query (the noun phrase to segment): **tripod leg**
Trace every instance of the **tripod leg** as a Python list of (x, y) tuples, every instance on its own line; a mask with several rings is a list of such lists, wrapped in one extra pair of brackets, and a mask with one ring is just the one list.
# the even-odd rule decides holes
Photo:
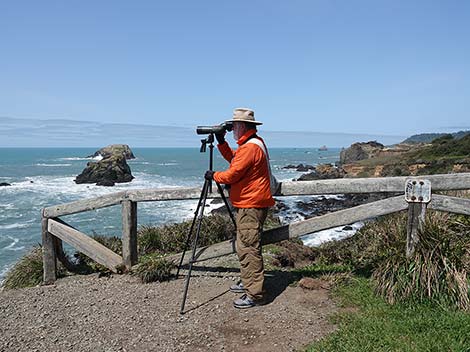
[(184, 310), (189, 284), (194, 260), (200, 233), (203, 216), (205, 205), (207, 199), (207, 195), (211, 181), (206, 180), (204, 187), (204, 191), (202, 195), (201, 207), (198, 215), (197, 222), (196, 233), (192, 245), (192, 251), (191, 258), (189, 262), (188, 272), (186, 276), (186, 281), (184, 291), (183, 298), (180, 310), (180, 314), (184, 314)]
[(236, 222), (232, 211), (223, 191), (223, 190), (220, 184), (216, 182), (217, 187), (222, 199), (223, 199), (224, 203), (226, 207), (230, 217), (235, 227), (236, 227)]
[(235, 252), (236, 252), (236, 248), (235, 244), (236, 240), (236, 228), (237, 228), (235, 219), (232, 211), (223, 191), (223, 190), (220, 184), (216, 182), (217, 187), (220, 194), (223, 200), (228, 212), (231, 219), (234, 225), (235, 229), (235, 234), (232, 239), (232, 251)]
[(193, 233), (194, 226), (196, 222), (203, 198), (204, 198), (203, 194), (207, 194), (207, 180), (206, 180), (203, 186), (200, 197), (198, 203), (190, 229), (186, 239), (185, 245), (183, 251), (178, 267), (176, 276), (177, 278), (179, 277), (179, 273), (188, 247)]

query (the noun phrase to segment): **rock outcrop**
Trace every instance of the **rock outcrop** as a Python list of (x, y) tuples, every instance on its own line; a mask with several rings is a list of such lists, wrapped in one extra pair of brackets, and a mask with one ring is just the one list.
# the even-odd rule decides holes
[(3, 183), (0, 183), (0, 186), (11, 186), (11, 184), (5, 182), (1, 182)]
[(104, 158), (109, 158), (110, 156), (117, 155), (123, 155), (127, 160), (134, 159), (135, 159), (135, 157), (132, 151), (128, 145), (122, 144), (113, 144), (100, 149), (97, 151), (92, 155), (88, 156), (89, 157), (96, 157), (101, 156)]
[(299, 177), (298, 181), (318, 180), (323, 179), (331, 179), (342, 178), (345, 176), (345, 172), (343, 168), (334, 166), (331, 164), (320, 164), (315, 167), (314, 171), (303, 175)]
[(112, 155), (97, 162), (88, 162), (86, 167), (81, 174), (76, 177), (75, 181), (77, 184), (88, 183), (96, 183), (97, 185), (112, 186), (116, 183), (130, 182), (133, 178), (129, 165), (127, 164), (125, 156), (121, 154), (115, 154), (117, 155)]
[(285, 169), (296, 169), (296, 171), (303, 172), (311, 170), (315, 170), (315, 167), (311, 165), (307, 164), (300, 164), (296, 165), (290, 164), (282, 168)]
[(356, 143), (352, 144), (349, 148), (343, 149), (340, 154), (340, 165), (342, 165), (356, 162), (361, 160), (368, 159), (375, 157), (384, 147), (384, 145), (375, 141), (370, 141), (365, 143)]

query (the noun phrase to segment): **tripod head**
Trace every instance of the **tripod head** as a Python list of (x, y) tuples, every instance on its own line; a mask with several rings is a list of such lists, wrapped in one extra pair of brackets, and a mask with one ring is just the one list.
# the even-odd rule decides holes
[(213, 148), (214, 137), (214, 133), (210, 133), (205, 139), (201, 139), (201, 143), (200, 152), (202, 153), (206, 152), (206, 147), (208, 143), (209, 145), (210, 146), (208, 147)]
[[(213, 146), (214, 140), (214, 132), (210, 132), (206, 139), (201, 139), (201, 143), (200, 152), (205, 154), (206, 150), (207, 144), (209, 144), (210, 153), (209, 158), (209, 170), (213, 171), (213, 154), (214, 144)], [(209, 193), (212, 193), (212, 182), (210, 182), (209, 185)]]

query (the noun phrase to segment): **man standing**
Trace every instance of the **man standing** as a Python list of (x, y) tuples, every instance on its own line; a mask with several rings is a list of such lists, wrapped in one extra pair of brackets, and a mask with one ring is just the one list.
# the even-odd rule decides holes
[(233, 292), (244, 293), (240, 298), (234, 301), (234, 307), (239, 308), (250, 308), (262, 303), (264, 299), (264, 269), (261, 248), (261, 235), (263, 226), (269, 207), (275, 204), (270, 191), (270, 173), (268, 165), (269, 161), (266, 147), (263, 140), (258, 136), (256, 126), (263, 123), (254, 119), (254, 111), (246, 108), (236, 108), (233, 114), (233, 130), (234, 138), (239, 146), (237, 150), (232, 150), (225, 140), (225, 133), (216, 135), (218, 142), (218, 148), (223, 157), (230, 163), (230, 167), (224, 171), (206, 171), (205, 179), (212, 179), (219, 183), (230, 185), (230, 201), (237, 210), (236, 219), (237, 230), (236, 247), (240, 265), (241, 282), (229, 288)]

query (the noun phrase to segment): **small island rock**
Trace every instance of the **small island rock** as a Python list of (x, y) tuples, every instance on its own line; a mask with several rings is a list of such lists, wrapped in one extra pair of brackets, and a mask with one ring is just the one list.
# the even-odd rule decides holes
[(113, 144), (100, 149), (97, 151), (92, 155), (88, 156), (89, 157), (96, 157), (101, 156), (104, 158), (108, 158), (113, 155), (123, 155), (127, 160), (134, 159), (135, 159), (135, 157), (132, 151), (128, 145), (124, 144)]
[(81, 174), (76, 177), (75, 181), (77, 184), (88, 183), (97, 183), (98, 185), (111, 186), (115, 183), (123, 183), (132, 181), (133, 177), (129, 166), (126, 161), (126, 158), (122, 155), (113, 155), (107, 158), (105, 158), (97, 162), (91, 162), (87, 163), (87, 167), (83, 170)]

